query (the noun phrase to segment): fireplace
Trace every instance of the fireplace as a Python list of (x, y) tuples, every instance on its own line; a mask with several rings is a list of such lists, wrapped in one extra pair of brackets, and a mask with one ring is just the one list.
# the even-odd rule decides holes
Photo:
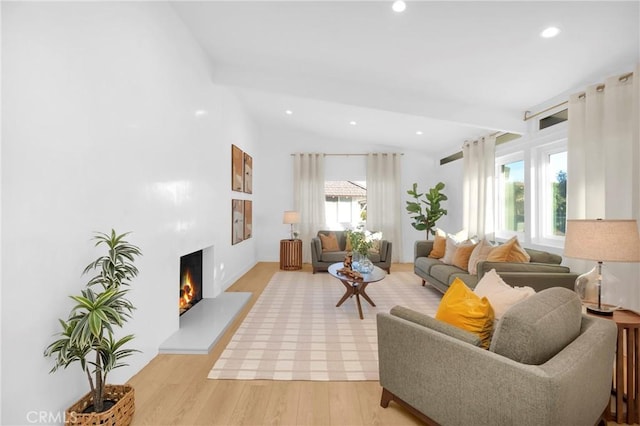
[(180, 257), (180, 267), (179, 310), (181, 316), (198, 303), (202, 299), (203, 283), (203, 251), (201, 250)]

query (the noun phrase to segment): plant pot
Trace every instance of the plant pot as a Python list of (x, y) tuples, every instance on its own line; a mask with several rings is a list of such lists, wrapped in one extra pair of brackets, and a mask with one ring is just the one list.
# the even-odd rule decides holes
[(97, 413), (95, 412), (83, 413), (83, 411), (93, 404), (93, 399), (91, 393), (87, 394), (67, 410), (65, 414), (65, 425), (89, 425), (112, 426), (127, 426), (131, 423), (135, 409), (134, 394), (134, 390), (132, 386), (128, 385), (106, 385), (104, 396), (105, 400), (111, 400), (117, 402), (111, 408), (105, 411)]

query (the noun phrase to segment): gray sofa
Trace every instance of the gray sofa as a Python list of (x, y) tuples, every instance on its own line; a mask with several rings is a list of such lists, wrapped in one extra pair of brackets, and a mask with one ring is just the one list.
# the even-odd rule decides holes
[[(319, 271), (327, 271), (329, 266), (334, 263), (344, 261), (347, 251), (345, 250), (346, 244), (346, 235), (347, 231), (336, 231), (322, 230), (317, 233), (327, 235), (331, 232), (335, 233), (337, 238), (340, 251), (323, 252), (320, 237), (318, 236), (312, 238), (311, 243), (312, 266), (314, 274)], [(370, 253), (368, 256), (372, 263), (390, 273), (392, 246), (391, 242), (383, 239), (380, 243), (380, 248), (379, 253)]]
[(433, 247), (433, 240), (421, 240), (414, 243), (414, 271), (421, 279), (424, 286), (426, 281), (444, 294), (456, 278), (460, 278), (472, 290), (485, 273), (494, 269), (506, 283), (512, 286), (528, 286), (533, 288), (536, 292), (551, 287), (564, 287), (573, 290), (578, 274), (572, 273), (568, 267), (560, 265), (563, 257), (548, 252), (525, 248), (531, 258), (529, 263), (496, 262), (480, 261), (477, 266), (477, 273), (473, 275), (466, 271), (455, 266), (445, 264), (438, 259), (429, 258), (428, 256)]
[(614, 321), (581, 314), (581, 301), (576, 293), (563, 288), (551, 288), (531, 296), (508, 309), (497, 324), (488, 350), (478, 347), (479, 341), (476, 335), (406, 308), (394, 307), (390, 313), (378, 313), (377, 320), (380, 383), (383, 388), (381, 406), (386, 408), (393, 400), (430, 425), (486, 425), (577, 426), (603, 424), (603, 414), (610, 401), (617, 330)]

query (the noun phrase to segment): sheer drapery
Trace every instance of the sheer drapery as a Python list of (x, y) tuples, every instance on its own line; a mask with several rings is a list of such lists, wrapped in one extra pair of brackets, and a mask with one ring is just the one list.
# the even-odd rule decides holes
[(294, 205), (296, 210), (300, 212), (300, 217), (301, 221), (298, 227), (299, 237), (303, 243), (303, 262), (307, 263), (311, 263), (311, 254), (309, 250), (311, 238), (315, 236), (319, 230), (324, 229), (325, 225), (324, 154), (310, 153), (296, 153), (294, 156)]
[(492, 240), (494, 235), (494, 194), (495, 154), (495, 135), (489, 135), (477, 140), (465, 142), (463, 146), (463, 227), (467, 230), (469, 235)]
[[(638, 171), (640, 167), (640, 146), (639, 123), (640, 86), (639, 82), (640, 68), (639, 64), (632, 75), (622, 78), (616, 76), (606, 79), (605, 84), (590, 86), (585, 92), (572, 95), (569, 100), (568, 146), (567, 217), (573, 219), (625, 219), (632, 218), (640, 221), (640, 185)], [(610, 263), (604, 265), (603, 302), (640, 310), (640, 290), (636, 283), (640, 268), (638, 263)], [(579, 272), (585, 272), (594, 266), (592, 262), (569, 259), (570, 267)]]
[(396, 262), (402, 258), (401, 250), (402, 246), (401, 207), (400, 154), (394, 153), (368, 153), (367, 158), (367, 229), (373, 231), (382, 231), (383, 238), (393, 243), (392, 262)]

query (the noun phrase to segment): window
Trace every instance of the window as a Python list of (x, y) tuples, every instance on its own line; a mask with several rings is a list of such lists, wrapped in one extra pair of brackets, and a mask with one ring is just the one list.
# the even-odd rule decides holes
[(331, 229), (335, 230), (352, 229), (364, 224), (366, 220), (366, 182), (362, 181), (325, 181), (325, 213), (327, 226)]
[(505, 238), (518, 234), (524, 234), (525, 230), (525, 199), (526, 195), (525, 190), (526, 186), (525, 179), (525, 164), (522, 153), (501, 157), (496, 160), (496, 176), (497, 180), (496, 197), (496, 206), (497, 220), (496, 233)]
[(568, 179), (567, 170), (567, 161), (566, 140), (563, 140), (539, 149), (540, 155), (540, 174), (541, 188), (540, 195), (541, 205), (540, 226), (541, 231), (539, 237), (543, 240), (558, 240), (564, 236), (566, 227), (566, 209), (567, 183)]
[(565, 109), (553, 114), (539, 120), (539, 130), (542, 130), (568, 120), (568, 109)]
[(496, 148), (495, 195), (495, 237), (500, 240), (507, 239), (516, 235), (520, 241), (529, 245), (559, 248), (563, 246), (566, 226), (567, 197), (567, 185), (570, 178), (567, 172), (567, 122), (561, 122), (542, 130), (535, 130), (520, 139)]

